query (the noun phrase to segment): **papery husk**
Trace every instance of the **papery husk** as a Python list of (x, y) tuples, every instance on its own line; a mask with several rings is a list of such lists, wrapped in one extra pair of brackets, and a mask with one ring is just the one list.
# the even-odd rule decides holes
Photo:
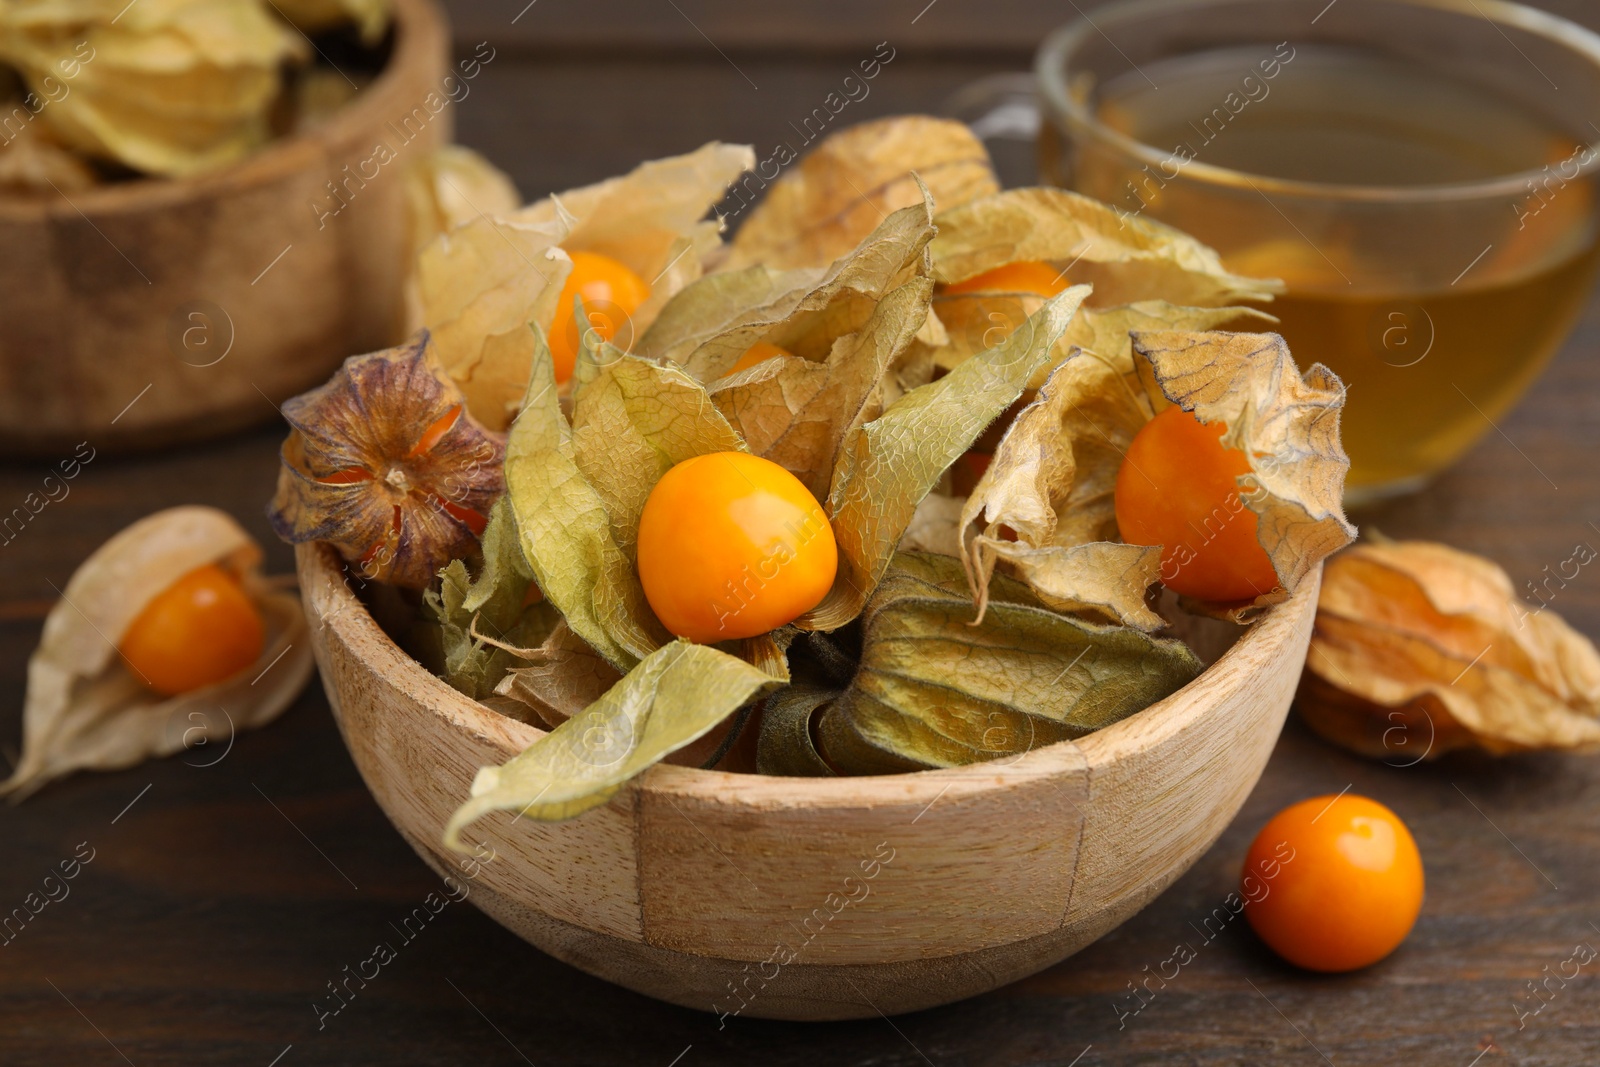
[(1552, 611), (1532, 608), (1517, 598), (1506, 572), (1487, 560), (1438, 543), (1412, 542), (1359, 543), (1327, 562), (1307, 666), (1296, 706), (1312, 729), (1336, 744), (1374, 758), (1412, 762), (1461, 748), (1477, 748), (1497, 755), (1540, 749), (1600, 749), (1600, 652)]
[[(775, 182), (739, 228), (722, 269), (734, 270), (756, 265), (776, 270), (824, 266), (851, 250), (892, 212), (922, 200), (922, 183), (943, 210), (992, 194), (999, 188), (986, 148), (963, 123), (914, 115), (877, 120), (846, 128), (827, 137)], [(745, 179), (740, 194), (750, 191), (751, 179)]]
[[(23, 713), (23, 754), (12, 776), (0, 785), (0, 793), (18, 802), (51, 780), (81, 769), (114, 770), (204, 744), (231, 747), (236, 731), (266, 725), (291, 704), (311, 675), (314, 661), (299, 597), (260, 577), (260, 547), (227, 515), (209, 507), (183, 506), (152, 514), (120, 532), (84, 561), (45, 620), (41, 643), (30, 659)], [(145, 606), (190, 571), (213, 562), (235, 573), (262, 615), (265, 631), (263, 650), (255, 662), (230, 679), (169, 698), (146, 687), (117, 652), (117, 645)]]
[[(508, 438), (505, 472), (522, 546), (540, 588), (575, 634), (619, 670), (627, 672), (669, 639), (650, 611), (629, 552), (624, 551), (604, 497), (583, 473), (605, 465), (607, 456), (578, 457), (575, 430), (561, 410), (552, 360), (541, 329), (528, 327), (535, 356), (525, 402)], [(634, 461), (608, 472), (620, 486), (630, 482), (646, 496), (660, 473), (657, 458), (632, 447), (647, 431), (635, 426), (640, 433), (618, 443), (617, 462)], [(674, 367), (668, 385), (682, 397), (691, 395), (700, 384)], [(716, 409), (706, 402), (674, 412), (692, 420)], [(585, 439), (599, 449), (612, 444), (604, 435), (590, 434)], [(621, 534), (631, 547), (637, 536), (637, 522)], [(594, 362), (587, 343), (579, 354), (580, 364)], [(581, 385), (575, 404), (588, 408)]]
[(613, 340), (626, 350), (644, 333), (663, 304), (702, 273), (704, 259), (720, 247), (720, 224), (703, 218), (732, 180), (754, 160), (750, 148), (712, 142), (690, 154), (644, 163), (627, 175), (546, 198), (501, 216), (483, 215), (435, 239), (419, 256), (414, 315), (434, 332), (444, 364), (466, 394), (472, 414), (493, 430), (508, 427), (524, 394), (534, 356), (527, 323), (548, 327), (556, 317), (556, 301), (571, 266), (565, 249), (605, 254), (626, 266), (650, 286), (650, 297), (618, 328)]
[(542, 601), (526, 604), (533, 577), (523, 554), (508, 499), (503, 496), (493, 507), (481, 541), (482, 559), (473, 574), (462, 559), (452, 560), (439, 574), (439, 585), (425, 592), (421, 631), (417, 640), (419, 656), (432, 671), (468, 697), (481, 700), (496, 692), (504, 675), (521, 661), (520, 649), (544, 640), (560, 621), (555, 610)]
[(76, 64), (69, 91), (40, 112), (39, 117), (69, 147), (152, 174), (179, 177), (234, 162), (265, 142), (270, 135), (268, 114), (282, 87), (282, 64), (307, 59), (311, 50), (304, 39), (255, 0), (145, 0), (129, 5), (123, 0), (16, 0), (0, 8), (0, 59), (17, 66), (37, 93), (45, 77), (62, 78), (65, 64)]
[(1029, 188), (1004, 191), (957, 206), (943, 203), (936, 222), (940, 231), (931, 246), (936, 281), (950, 285), (1011, 263), (1041, 261), (1061, 266), (1072, 282), (1094, 285), (1094, 307), (1111, 307), (1143, 300), (1159, 300), (1196, 307), (1218, 307), (1246, 300), (1269, 300), (1284, 289), (1280, 281), (1236, 275), (1226, 270), (1217, 252), (1181, 231), (1153, 220), (1125, 217), (1110, 206), (1080, 194), (1053, 188)]
[[(479, 153), (460, 145), (445, 145), (416, 162), (405, 171), (408, 223), (414, 260), (439, 236), (484, 215), (498, 217), (514, 212), (522, 201), (512, 180)], [(420, 300), (420, 296), (413, 292), (410, 299)]]
[[(0, 144), (0, 190), (12, 195), (18, 192), (55, 195), (83, 190), (101, 183), (97, 172), (78, 156), (53, 140), (41, 125), (24, 126), (21, 133)], [(20, 111), (26, 114), (28, 110), (20, 100), (0, 102), (0, 124)]]
[[(1193, 412), (1203, 423), (1223, 423), (1222, 445), (1245, 452), (1252, 471), (1237, 478), (1241, 500), (1258, 518), (1258, 539), (1271, 561), (1281, 588), (1242, 605), (1211, 607), (1236, 621), (1247, 621), (1268, 605), (1284, 600), (1325, 559), (1354, 540), (1356, 529), (1344, 516), (1342, 501), (1349, 461), (1340, 440), (1339, 423), (1346, 390), (1336, 374), (1319, 363), (1300, 374), (1281, 335), (1273, 333), (1188, 333), (1143, 331), (1132, 334), (1134, 350), (1149, 363), (1160, 398)], [(1163, 408), (1152, 390), (1152, 402)]]
[(447, 846), (461, 850), (460, 830), (490, 811), (511, 810), (538, 820), (553, 821), (572, 818), (611, 799), (635, 775), (710, 732), (736, 709), (779, 683), (768, 674), (738, 658), (709, 647), (676, 640), (655, 651), (583, 713), (567, 720), (502, 766), (481, 768), (472, 785), (471, 796), (452, 816), (443, 835)]
[(1337, 434), (1344, 392), (1331, 372), (1316, 364), (1302, 378), (1277, 334), (1134, 330), (1127, 346), (1112, 340), (1116, 333), (1151, 317), (1202, 322), (1213, 312), (1151, 304), (1108, 310), (1096, 327), (1107, 335), (1095, 352), (1081, 352), (1057, 366), (1031, 405), (1018, 415), (967, 502), (961, 521), (965, 558), (975, 600), (982, 612), (990, 576), (1001, 561), (1050, 606), (1152, 631), (1166, 625), (1145, 599), (1160, 574), (1161, 548), (1123, 544), (1117, 537), (1114, 486), (1129, 443), (1150, 418), (1175, 401), (1207, 422), (1227, 423), (1223, 443), (1250, 456), (1253, 472), (1238, 479), (1241, 500), (1259, 516), (1259, 535), (1279, 578), (1281, 587), (1248, 603), (1190, 606), (1242, 622), (1291, 593), (1319, 561), (1354, 537), (1342, 510), (1343, 477), (1348, 465)]
[(316, 34), (347, 25), (353, 26), (364, 44), (373, 45), (381, 40), (392, 18), (392, 0), (270, 0), (271, 6), (284, 18), (304, 33)]
[(521, 702), (532, 710), (547, 728), (554, 728), (600, 699), (624, 676), (576, 635), (563, 620), (558, 621), (544, 641), (536, 648), (527, 650), (518, 656), (522, 664), (508, 670), (495, 689), (497, 693)]
[(854, 619), (882, 577), (917, 508), (953, 462), (967, 450), (988, 425), (1016, 401), (1028, 381), (1052, 358), (1051, 352), (1090, 291), (1079, 285), (1046, 302), (1039, 312), (996, 347), (969, 360), (944, 377), (904, 394), (878, 417), (849, 433), (841, 448), (826, 506), (840, 554), (839, 576), (826, 599), (795, 622), (801, 629), (834, 630)]
[[(479, 426), (463, 408), (463, 398), (438, 364), (426, 332), (404, 345), (349, 358), (326, 384), (284, 402), (282, 412), (292, 429), (281, 450), (278, 487), (267, 514), (276, 533), (289, 544), (322, 541), (332, 545), (366, 577), (417, 590), (428, 587), (442, 567), (476, 551), (479, 539), (468, 513), (484, 518), (503, 491), (504, 439)], [(422, 449), (424, 434), (453, 411), (458, 415), (437, 440)], [(367, 475), (360, 480), (347, 480), (353, 471)]]
[(900, 554), (864, 612), (861, 663), (851, 684), (822, 714), (816, 725), (821, 755), (830, 767), (844, 774), (890, 773), (960, 765), (1022, 754), (1051, 743), (1081, 737), (1149, 706), (1198, 676), (1202, 663), (1179, 641), (1151, 637), (1133, 628), (1091, 623), (1048, 610), (1020, 584), (998, 577), (984, 621), (976, 626), (961, 562), (945, 555)]
[[(926, 199), (895, 213), (819, 277), (815, 271), (772, 272), (762, 268), (711, 275), (690, 286), (670, 303), (639, 345), (643, 354), (675, 359), (708, 384), (712, 400), (743, 436), (751, 452), (786, 467), (819, 499), (827, 496), (839, 448), (848, 432), (882, 412), (884, 375), (927, 322), (931, 285), (926, 245), (933, 234), (931, 201)], [(727, 372), (751, 346), (764, 340), (790, 352), (733, 375)]]

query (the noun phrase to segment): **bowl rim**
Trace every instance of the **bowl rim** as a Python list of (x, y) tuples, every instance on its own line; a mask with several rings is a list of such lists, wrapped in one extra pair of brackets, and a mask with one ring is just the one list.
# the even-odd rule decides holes
[[(1265, 610), (1216, 661), (1183, 688), (1131, 716), (1078, 739), (1051, 743), (1006, 761), (892, 774), (826, 778), (761, 775), (657, 763), (629, 784), (639, 789), (682, 796), (701, 796), (753, 809), (792, 808), (859, 808), (875, 796), (901, 803), (936, 800), (954, 786), (1004, 787), (1077, 768), (1089, 772), (1144, 749), (1162, 745), (1205, 716), (1226, 708), (1255, 678), (1259, 670), (1240, 661), (1274, 661), (1313, 624), (1322, 571), (1320, 562), (1288, 599)], [(348, 567), (331, 545), (315, 542), (295, 546), (307, 619), (313, 627), (329, 626), (353, 657), (453, 727), (498, 745), (502, 739), (528, 744), (549, 732), (507, 716), (460, 693), (402, 650), (378, 624), (352, 587)]]
[(451, 42), (448, 19), (438, 0), (393, 0), (395, 44), (386, 64), (369, 85), (314, 129), (274, 139), (234, 163), (193, 175), (174, 177), (148, 176), (74, 192), (73, 197), (20, 197), (0, 195), (0, 221), (25, 222), (58, 216), (79, 216), (90, 219), (142, 212), (203, 197), (250, 191), (303, 171), (344, 152), (397, 106), (397, 96), (407, 85), (400, 72), (427, 66), (429, 52)]

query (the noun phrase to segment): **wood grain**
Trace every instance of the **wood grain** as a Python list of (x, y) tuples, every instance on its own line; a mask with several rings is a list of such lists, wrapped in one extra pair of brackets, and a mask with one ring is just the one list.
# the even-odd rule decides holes
[[(391, 926), (441, 884), (391, 826), (362, 783), (315, 688), (271, 728), (241, 738), (222, 762), (205, 769), (199, 754), (56, 784), (20, 808), (0, 807), (0, 912), (14, 907), (82, 840), (98, 848), (97, 859), (0, 954), (0, 1062), (18, 1067), (133, 1063), (241, 1067), (368, 1064), (706, 1067), (727, 1064), (993, 1067), (1422, 1065), (1565, 1067), (1593, 1062), (1600, 1045), (1600, 986), (1587, 969), (1519, 1031), (1514, 999), (1600, 924), (1600, 760), (1552, 754), (1499, 761), (1459, 756), (1410, 768), (1362, 761), (1326, 746), (1290, 720), (1259, 783), (1212, 849), (1149, 906), (1064, 963), (973, 1000), (896, 1019), (809, 1025), (712, 1016), (629, 993), (523, 943), (474, 907), (451, 904), (419, 938), (403, 945)], [(513, 27), (521, 2), (463, 0), (453, 5), (464, 56), (485, 36), (504, 47), (457, 116), (462, 139), (503, 163), (528, 195), (606, 177), (649, 155), (682, 150), (717, 136), (770, 144), (843, 73), (840, 61), (874, 36), (875, 6), (805, 26), (815, 53), (783, 40), (731, 56), (762, 88), (754, 92), (686, 23), (670, 49), (654, 45), (655, 18), (679, 18), (669, 5), (536, 5)], [(1384, 801), (1408, 820), (1425, 858), (1429, 889), (1417, 930), (1390, 960), (1350, 976), (1309, 976), (1280, 964), (1236, 921), (1208, 940), (1197, 930), (1233, 890), (1249, 839), (1280, 806), (1345, 789)], [(1355, 518), (1394, 537), (1435, 537), (1496, 559), (1519, 586), (1568, 557), (1579, 539), (1600, 547), (1600, 412), (1600, 303), (1596, 303), (1532, 393), (1454, 469), (1422, 493)], [(45, 613), (78, 561), (114, 531), (165, 505), (206, 501), (234, 513), (267, 547), (270, 571), (288, 572), (292, 554), (272, 540), (261, 511), (272, 490), (280, 431), (274, 428), (128, 462), (102, 454), (0, 551), (0, 749), (18, 739), (25, 663)], [(993, 5), (941, 0), (915, 26), (940, 28), (945, 45), (904, 49), (859, 108), (862, 118), (931, 106), (972, 76), (1025, 66), (1035, 30), (1071, 17), (1069, 4), (1019, 4), (1014, 34)], [(398, 959), (320, 1030), (311, 1002), (385, 937), (399, 946)], [(1552, 605), (1585, 634), (1600, 638), (1600, 573), (1588, 567)], [(1198, 956), (1140, 1012), (1118, 1023), (1130, 989), (1186, 941)], [(18, 505), (71, 450), (41, 462), (0, 462), (0, 515)], [(567, 19), (595, 50), (580, 56), (542, 22), (525, 61), (513, 37), (536, 16)], [(965, 36), (1011, 37), (1015, 50), (974, 57), (958, 52)], [(610, 951), (589, 934), (561, 955)], [(1562, 0), (1568, 13), (1598, 20), (1589, 0)], [(817, 7), (784, 7), (785, 33)], [(885, 7), (908, 24), (926, 1)], [(716, 39), (700, 4), (675, 1)]]
[[(433, 0), (401, 0), (396, 48), (390, 66), (347, 108), (307, 134), (281, 140), (237, 165), (192, 178), (118, 183), (59, 197), (0, 200), (0, 450), (38, 455), (59, 453), (92, 436), (100, 448), (168, 444), (265, 421), (261, 397), (281, 399), (321, 382), (346, 355), (395, 343), (403, 331), (402, 267), (408, 243), (402, 165), (448, 140), (453, 116), (448, 107), (399, 127), (438, 87), (447, 67), (445, 25)], [(374, 153), (380, 142), (396, 153), (394, 162), (378, 167)], [(329, 190), (341, 182), (349, 201), (342, 207)]]

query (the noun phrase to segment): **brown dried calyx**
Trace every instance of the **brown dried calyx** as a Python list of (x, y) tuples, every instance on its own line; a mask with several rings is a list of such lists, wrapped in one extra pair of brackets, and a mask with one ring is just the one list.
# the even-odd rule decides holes
[(1497, 754), (1536, 749), (1600, 749), (1600, 657), (1592, 643), (1549, 610), (1532, 609), (1517, 598), (1506, 572), (1487, 560), (1437, 543), (1415, 541), (1362, 543), (1327, 562), (1306, 669), (1296, 704), (1307, 723), (1328, 740), (1364, 755), (1415, 762), (1452, 749), (1473, 747)]
[(401, 586), (423, 589), (449, 561), (473, 554), (491, 506), (503, 492), (504, 438), (483, 429), (466, 411), (462, 394), (438, 366), (426, 332), (407, 345), (349, 358), (327, 384), (285, 402), (282, 411), (293, 428), (282, 449), (279, 484), (268, 515), (278, 536), (292, 543), (319, 541), (331, 543), (367, 577)]

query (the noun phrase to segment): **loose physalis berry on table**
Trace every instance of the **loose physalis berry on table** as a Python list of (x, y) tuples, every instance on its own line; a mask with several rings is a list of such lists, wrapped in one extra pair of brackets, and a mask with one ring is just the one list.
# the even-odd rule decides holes
[(1046, 297), (1058, 295), (1071, 286), (1065, 273), (1048, 263), (1034, 261), (1007, 264), (945, 287), (944, 293), (958, 295), (982, 293), (1026, 293)]
[(741, 452), (719, 452), (692, 458), (675, 465), (657, 482), (644, 507), (639, 526), (637, 557), (639, 577), (651, 609), (670, 632), (696, 642), (711, 643), (759, 635), (784, 626), (817, 605), (832, 587), (839, 561), (832, 526), (817, 500), (795, 476), (774, 462)]
[(120, 651), (134, 675), (162, 695), (173, 696), (222, 681), (247, 668), (261, 655), (264, 639), (263, 618), (237, 578), (219, 566), (211, 564), (194, 569), (152, 600), (131, 623), (120, 644)]
[(1358, 795), (1316, 797), (1285, 808), (1262, 829), (1249, 849), (1242, 880), (1248, 920), (1262, 940), (1286, 961), (1313, 971), (1342, 972), (1365, 967), (1389, 955), (1407, 937), (1419, 913), (1424, 893), (1424, 871), (1415, 841), (1402, 820), (1383, 804)]
[(1244, 502), (1235, 479), (1252, 471), (1245, 452), (1224, 447), (1220, 440), (1225, 428), (1221, 423), (1204, 424), (1194, 415), (1173, 404), (1148, 422), (1132, 439), (1117, 477), (1114, 494), (1116, 519), (1123, 540), (1130, 544), (1163, 547), (1159, 577), (1164, 584), (1180, 594), (1215, 602), (1247, 601), (1275, 590), (1279, 583), (1272, 562), (1257, 538), (1258, 516)]
[(611, 341), (650, 295), (650, 286), (627, 266), (609, 256), (585, 251), (569, 251), (573, 266), (559, 294), (555, 315), (548, 333), (557, 382), (568, 381), (573, 372), (581, 339), (574, 317), (574, 297), (581, 297), (588, 317), (588, 327), (599, 340)]

